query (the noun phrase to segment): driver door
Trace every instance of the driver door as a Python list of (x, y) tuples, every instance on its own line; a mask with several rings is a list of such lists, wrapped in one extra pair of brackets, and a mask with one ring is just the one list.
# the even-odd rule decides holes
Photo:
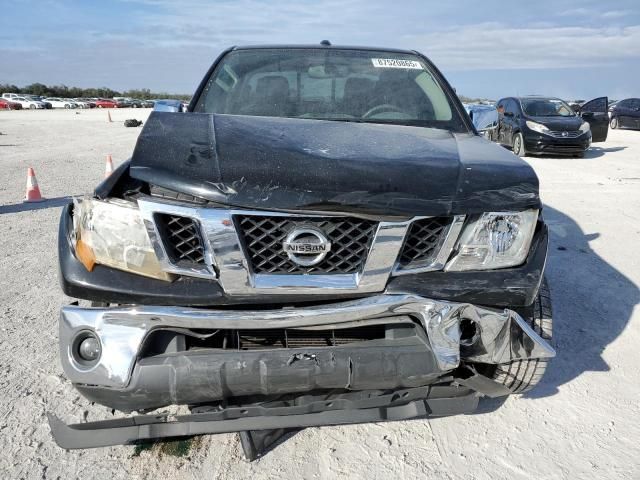
[(604, 142), (607, 137), (609, 124), (608, 109), (608, 97), (600, 97), (585, 103), (580, 109), (579, 116), (581, 116), (590, 126), (592, 134), (592, 142)]

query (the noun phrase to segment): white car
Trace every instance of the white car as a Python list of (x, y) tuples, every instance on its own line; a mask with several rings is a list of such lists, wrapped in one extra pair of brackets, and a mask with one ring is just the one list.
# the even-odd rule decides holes
[(53, 97), (51, 98), (45, 98), (44, 101), (50, 103), (52, 106), (52, 108), (62, 108), (69, 109), (78, 108), (78, 105), (74, 102), (68, 99), (64, 99)]
[(22, 105), (23, 109), (45, 109), (46, 107), (45, 103), (43, 102), (20, 96), (11, 98), (11, 101)]
[(3, 99), (11, 101), (13, 98), (21, 96), (20, 94), (12, 93), (3, 93), (2, 96)]
[(70, 99), (70, 101), (74, 102), (78, 107), (79, 108), (88, 109), (90, 108), (90, 104), (87, 102), (81, 100), (75, 99)]

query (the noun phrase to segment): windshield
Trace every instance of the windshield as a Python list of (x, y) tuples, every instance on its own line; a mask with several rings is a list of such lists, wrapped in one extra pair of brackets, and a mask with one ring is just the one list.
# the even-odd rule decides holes
[(281, 117), (426, 126), (457, 131), (467, 131), (463, 121), (426, 63), (416, 55), (380, 51), (301, 49), (255, 49), (232, 51), (225, 56), (216, 68), (197, 102), (194, 111), (199, 112), (240, 115)]
[(576, 116), (573, 111), (566, 103), (559, 99), (521, 99), (522, 108), (525, 114), (531, 116), (561, 116), (565, 117)]

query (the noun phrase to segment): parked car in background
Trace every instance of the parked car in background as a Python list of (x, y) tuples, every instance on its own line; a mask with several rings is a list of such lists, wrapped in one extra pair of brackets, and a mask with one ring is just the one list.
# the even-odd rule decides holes
[(117, 102), (111, 99), (97, 98), (96, 100), (95, 98), (96, 107), (99, 108), (117, 108)]
[(585, 103), (579, 108), (581, 112), (577, 113), (561, 99), (550, 97), (528, 96), (526, 97), (510, 97), (499, 100), (497, 106), (499, 121), (496, 137), (497, 142), (512, 149), (519, 156), (530, 154), (546, 154), (582, 156), (593, 142), (605, 142), (608, 131), (607, 97), (601, 97)]
[(21, 96), (20, 94), (12, 93), (3, 93), (2, 96), (3, 99), (5, 99), (9, 100), (13, 98)]
[(95, 102), (91, 99), (87, 98), (75, 98), (77, 99), (72, 99), (77, 102), (79, 101), (88, 104), (88, 108), (95, 108), (96, 106)]
[(475, 104), (464, 104), (465, 109), (470, 117), (474, 126), (478, 132), (488, 139), (494, 141), (496, 140), (496, 135), (499, 119), (498, 113), (495, 105)]
[(78, 107), (76, 103), (68, 99), (64, 99), (56, 97), (50, 97), (43, 99), (47, 102), (51, 104), (53, 108), (58, 108), (73, 109)]
[(75, 99), (68, 99), (71, 101), (75, 103), (78, 107), (79, 108), (87, 109), (91, 108), (90, 103), (83, 100), (78, 99), (74, 98)]
[(33, 100), (29, 98), (21, 96), (11, 98), (12, 102), (20, 103), (24, 109), (45, 109), (46, 107), (45, 103), (40, 101)]
[(141, 108), (143, 107), (143, 103), (142, 100), (136, 99), (125, 99), (127, 100), (123, 100), (128, 103), (130, 107), (135, 108)]
[(125, 99), (120, 99), (116, 101), (116, 107), (119, 108), (127, 108), (132, 106), (132, 104), (129, 100)]
[(628, 98), (617, 102), (614, 106), (610, 107), (609, 111), (610, 115), (610, 127), (613, 129), (620, 128), (629, 128), (640, 129), (640, 98)]
[(183, 104), (180, 100), (168, 99), (160, 99), (154, 101), (154, 111), (169, 112), (180, 112), (187, 111)]
[(26, 98), (36, 101), (40, 101), (44, 103), (46, 109), (52, 109), (52, 107), (51, 103), (45, 101), (44, 98), (44, 97), (37, 95), (22, 95)]
[(22, 109), (22, 105), (20, 103), (14, 102), (8, 99), (4, 98), (0, 98), (0, 109), (13, 110), (18, 110)]
[(154, 106), (154, 102), (150, 100), (141, 100), (142, 106), (144, 108), (153, 108)]

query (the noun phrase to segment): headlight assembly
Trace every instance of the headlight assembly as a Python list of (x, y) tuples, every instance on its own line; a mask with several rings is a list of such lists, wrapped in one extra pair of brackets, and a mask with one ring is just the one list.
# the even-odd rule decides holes
[(545, 125), (535, 122), (527, 120), (526, 124), (528, 128), (539, 133), (546, 134), (548, 134), (550, 131)]
[(580, 131), (584, 133), (590, 131), (590, 124), (587, 122), (583, 122), (579, 128)]
[(142, 218), (137, 207), (132, 203), (120, 200), (101, 201), (90, 199), (74, 200), (74, 227), (76, 256), (90, 272), (94, 269), (95, 264), (99, 264), (149, 277), (170, 281), (172, 276), (162, 270), (150, 241)]
[(485, 213), (465, 226), (460, 236), (454, 257), (446, 264), (445, 271), (486, 270), (510, 267), (522, 264), (527, 256), (535, 229), (539, 210), (528, 210), (521, 212), (497, 212)]

